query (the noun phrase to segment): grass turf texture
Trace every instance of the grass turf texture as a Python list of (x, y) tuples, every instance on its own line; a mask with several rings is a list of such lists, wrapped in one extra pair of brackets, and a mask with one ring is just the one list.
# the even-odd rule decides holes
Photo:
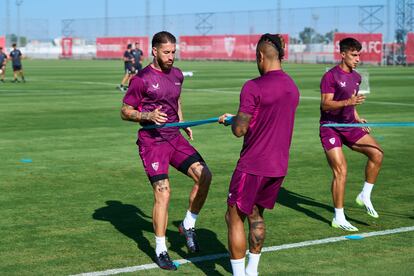
[[(24, 84), (0, 83), (0, 206), (1, 225), (0, 230), (0, 272), (4, 275), (64, 275), (152, 263), (155, 242), (151, 224), (152, 191), (141, 165), (135, 144), (137, 125), (119, 119), (122, 95), (115, 87), (122, 77), (122, 61), (31, 61), (24, 62), (28, 82)], [(291, 152), (290, 168), (275, 210), (266, 212), (267, 234), (265, 246), (276, 245), (350, 234), (329, 226), (332, 216), (330, 189), (331, 173), (320, 145), (318, 134), (319, 104), (319, 82), (326, 65), (286, 65), (285, 69), (294, 79), (299, 87), (302, 97), (298, 110)], [(197, 255), (189, 255), (175, 225), (184, 217), (192, 181), (174, 170), (170, 171), (172, 193), (167, 234), (170, 256), (175, 259), (226, 252), (227, 234), (224, 219), (228, 184), (239, 154), (242, 140), (232, 136), (229, 128), (217, 125), (205, 125), (193, 129), (195, 139), (193, 143), (207, 162), (214, 175), (208, 199), (197, 223), (202, 252)], [(260, 275), (285, 274), (352, 274), (359, 275), (412, 274), (414, 270), (414, 236), (412, 232), (267, 253), (263, 254), (259, 269)], [(412, 157), (414, 149), (412, 128), (377, 128), (372, 131), (386, 152), (383, 167), (373, 194), (373, 202), (380, 216), (377, 220), (370, 217), (353, 201), (362, 187), (366, 157), (346, 149), (348, 176), (345, 202), (346, 212), (351, 222), (363, 233), (414, 225)], [(176, 62), (183, 71), (194, 71), (194, 77), (185, 79), (182, 97), (185, 120), (198, 120), (236, 112), (239, 92), (244, 81), (258, 75), (255, 63), (221, 62)], [(371, 91), (365, 104), (359, 107), (359, 113), (371, 122), (414, 121), (414, 68), (388, 67), (366, 67), (370, 73)], [(180, 274), (197, 275), (230, 275), (229, 259), (217, 260), (179, 266)], [(137, 272), (147, 275), (166, 275), (170, 272), (155, 270)], [(33, 163), (21, 163), (21, 159), (31, 159)], [(11, 69), (6, 75), (11, 81)]]

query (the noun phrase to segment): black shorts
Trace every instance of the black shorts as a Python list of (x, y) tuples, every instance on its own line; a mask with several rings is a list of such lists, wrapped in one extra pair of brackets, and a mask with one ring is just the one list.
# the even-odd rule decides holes
[(135, 72), (135, 68), (130, 64), (125, 64), (124, 69), (126, 74), (134, 74)]
[(22, 65), (13, 65), (13, 71), (18, 71), (22, 70)]
[(141, 69), (142, 71), (142, 65), (139, 63), (138, 63), (134, 65), (136, 72), (140, 71)]

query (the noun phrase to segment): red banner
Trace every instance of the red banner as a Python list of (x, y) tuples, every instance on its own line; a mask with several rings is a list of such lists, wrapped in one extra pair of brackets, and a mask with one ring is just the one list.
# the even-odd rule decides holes
[(1, 47), (5, 48), (6, 44), (6, 40), (4, 36), (0, 36), (0, 47)]
[(405, 48), (406, 54), (406, 60), (407, 64), (414, 64), (414, 33), (408, 33), (407, 35), (406, 50)]
[(73, 57), (72, 56), (72, 51), (73, 43), (73, 39), (69, 37), (64, 37), (66, 38), (62, 38), (61, 44), (62, 50), (61, 56), (65, 58)]
[[(256, 49), (257, 43), (261, 35), (213, 35), (209, 36), (180, 36), (180, 58), (189, 60), (200, 59), (239, 60), (256, 60)], [(289, 39), (287, 34), (282, 34), (286, 44), (285, 51), (285, 55), (284, 59), (288, 60), (288, 43)]]
[(347, 37), (351, 37), (359, 41), (362, 45), (360, 60), (363, 62), (368, 62), (381, 63), (382, 59), (382, 34), (378, 33), (374, 34), (366, 33), (334, 33), (334, 43), (335, 47), (334, 54), (334, 59), (338, 61), (341, 60), (341, 56), (339, 52), (339, 41)]
[(137, 41), (139, 44), (139, 48), (143, 51), (144, 57), (148, 57), (148, 44), (149, 42), (148, 37), (104, 37), (102, 38), (96, 38), (96, 48), (97, 46), (96, 57), (99, 58), (122, 58), (128, 44), (134, 45)]

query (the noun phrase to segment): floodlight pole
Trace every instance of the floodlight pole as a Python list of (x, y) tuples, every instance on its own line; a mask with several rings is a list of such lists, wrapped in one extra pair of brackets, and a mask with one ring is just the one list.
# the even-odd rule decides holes
[(16, 33), (17, 39), (17, 43), (16, 43), (19, 48), (20, 46), (20, 7), (23, 3), (23, 0), (16, 0), (15, 3), (17, 7), (17, 35)]
[(277, 25), (276, 29), (278, 34), (280, 34), (281, 30), (281, 0), (277, 0)]
[(108, 26), (109, 28), (108, 21), (108, 0), (105, 0), (105, 11), (104, 26), (104, 36), (108, 37)]
[(145, 33), (148, 37), (150, 34), (150, 1), (148, 0), (146, 0), (145, 9)]
[(162, 3), (162, 26), (163, 30), (166, 30), (166, 17), (165, 12), (166, 8), (166, 4), (165, 0), (163, 0)]
[(7, 36), (10, 35), (10, 0), (6, 0), (6, 28), (5, 32), (6, 30), (5, 36), (6, 34), (6, 38), (7, 40)]

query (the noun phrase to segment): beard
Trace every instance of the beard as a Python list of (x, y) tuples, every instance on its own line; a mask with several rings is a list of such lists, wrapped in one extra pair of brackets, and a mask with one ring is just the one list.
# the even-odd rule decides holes
[(165, 63), (160, 59), (162, 58), (157, 57), (157, 62), (160, 67), (162, 71), (169, 71), (173, 66), (173, 62), (170, 64)]

